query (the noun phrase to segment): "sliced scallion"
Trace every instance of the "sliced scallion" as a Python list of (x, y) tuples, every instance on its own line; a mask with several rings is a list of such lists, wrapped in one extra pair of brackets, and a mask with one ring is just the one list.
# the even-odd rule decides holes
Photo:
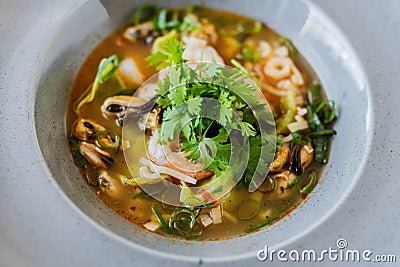
[(175, 10), (172, 14), (171, 20), (166, 23), (166, 28), (170, 29), (172, 28), (176, 28), (180, 25), (179, 18), (179, 13), (176, 11)]
[(306, 194), (310, 193), (313, 188), (314, 188), (316, 181), (316, 176), (315, 172), (311, 172), (308, 176), (309, 180), (308, 184), (302, 188), (299, 192), (302, 194)]
[(200, 224), (196, 221), (195, 225), (191, 228), (187, 228), (187, 224), (182, 221), (177, 221), (173, 223), (175, 232), (179, 235), (185, 237), (193, 239), (198, 238), (202, 236), (203, 230)]
[(167, 10), (165, 9), (163, 9), (159, 11), (157, 15), (157, 29), (161, 30), (161, 31), (166, 29), (167, 17)]
[(164, 230), (167, 234), (171, 234), (171, 230), (167, 223), (165, 222), (164, 218), (163, 218), (161, 213), (156, 205), (157, 204), (152, 204), (151, 207), (154, 212), (156, 215), (158, 219), (162, 225), (164, 229)]
[(150, 12), (156, 13), (158, 9), (158, 8), (156, 5), (152, 4), (148, 4), (146, 5), (142, 5), (139, 9), (138, 8), (134, 14), (133, 19), (133, 21), (134, 25), (138, 25), (142, 23), (145, 16), (144, 13), (149, 11)]
[(245, 230), (246, 233), (250, 233), (258, 229), (267, 225), (280, 218), (280, 216), (289, 210), (294, 204), (295, 202), (292, 198), (280, 211), (280, 213), (276, 213), (272, 215), (265, 220), (262, 221), (246, 229)]
[(322, 136), (320, 136), (314, 139), (315, 156), (314, 156), (316, 161), (320, 163), (325, 164), (327, 161), (327, 155), (328, 151), (329, 141), (328, 137)]
[(296, 144), (301, 146), (305, 144), (305, 143), (301, 138), (299, 133), (298, 131), (296, 132), (291, 133), (291, 134), (293, 138), (293, 140)]
[(111, 130), (103, 130), (98, 132), (97, 133), (97, 144), (103, 148), (110, 149), (118, 149), (120, 142), (120, 138), (118, 134), (115, 131)]
[(275, 214), (269, 217), (265, 220), (258, 223), (250, 227), (245, 230), (246, 233), (250, 233), (256, 230), (269, 224), (274, 221), (280, 217), (278, 214)]
[(301, 180), (309, 174), (311, 170), (310, 169), (306, 171), (301, 175), (298, 175), (293, 182), (292, 182), (287, 185), (287, 189), (290, 189), (297, 185)]
[(201, 236), (203, 231), (201, 226), (197, 220), (197, 215), (191, 209), (185, 208), (177, 208), (172, 215), (169, 221), (169, 226), (173, 232), (181, 236), (189, 238), (197, 238)]
[(320, 84), (312, 84), (310, 88), (311, 95), (311, 99), (313, 107), (315, 108), (317, 104), (320, 100), (321, 90), (322, 88)]
[[(324, 114), (323, 119), (324, 123), (328, 124), (329, 123), (333, 121), (336, 117), (335, 110), (335, 105), (333, 101), (331, 100), (324, 100), (317, 105), (314, 111), (317, 114), (319, 114), (319, 112), (324, 111), (323, 116)], [(330, 106), (327, 105), (330, 104)]]
[(239, 33), (250, 34), (254, 34), (260, 32), (263, 26), (261, 22), (257, 20), (247, 19), (242, 21), (238, 24), (238, 28), (237, 29)]
[(269, 192), (275, 190), (277, 186), (276, 182), (273, 178), (268, 176), (266, 180), (259, 186), (257, 190), (261, 191), (262, 192)]
[(238, 219), (243, 220), (249, 220), (253, 218), (259, 213), (260, 209), (260, 203), (253, 199), (252, 198), (248, 198), (239, 203), (239, 204), (235, 210), (235, 214)]
[(307, 136), (311, 137), (324, 136), (331, 136), (336, 134), (336, 131), (332, 129), (323, 129), (325, 130), (321, 130), (309, 133)]

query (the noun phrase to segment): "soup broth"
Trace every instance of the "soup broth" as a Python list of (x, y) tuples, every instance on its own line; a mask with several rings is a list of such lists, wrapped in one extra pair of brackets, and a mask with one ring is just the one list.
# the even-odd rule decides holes
[[(326, 102), (318, 82), (318, 78), (312, 68), (288, 40), (261, 23), (249, 18), (223, 11), (197, 7), (191, 10), (165, 10), (167, 25), (180, 25), (155, 31), (155, 17), (160, 19), (163, 9), (148, 6), (137, 12), (138, 25), (129, 25), (116, 31), (104, 40), (91, 52), (79, 71), (71, 90), (66, 118), (72, 153), (82, 175), (97, 196), (111, 209), (127, 220), (145, 229), (161, 235), (206, 240), (232, 238), (256, 231), (281, 219), (306, 199), (317, 183), (323, 166), (327, 159), (329, 137), (335, 133), (330, 127), (335, 115), (331, 102)], [(185, 50), (193, 50), (194, 55), (186, 55), (189, 62), (200, 57), (196, 52), (196, 48), (190, 48), (191, 42), (183, 39), (199, 40), (204, 49), (197, 52), (206, 58), (209, 47), (215, 50), (214, 59), (236, 68), (238, 62), (259, 85), (275, 116), (277, 128), (277, 150), (274, 161), (269, 167), (270, 173), (261, 187), (251, 194), (245, 182), (241, 181), (223, 198), (211, 201), (209, 206), (201, 207), (185, 207), (195, 215), (195, 223), (201, 230), (201, 234), (193, 234), (193, 229), (178, 232), (171, 218), (181, 207), (175, 207), (161, 202), (146, 194), (140, 186), (130, 181), (133, 177), (127, 166), (122, 150), (134, 147), (135, 158), (146, 157), (146, 143), (138, 142), (128, 144), (121, 140), (123, 117), (111, 120), (104, 112), (105, 101), (111, 97), (122, 95), (133, 96), (133, 90), (158, 71), (145, 59), (154, 53), (155, 42), (173, 31), (178, 32), (174, 38), (182, 40)], [(101, 61), (115, 54), (119, 59), (118, 63), (110, 60), (118, 69), (107, 80), (95, 85), (101, 71)], [(80, 123), (88, 130), (82, 136), (76, 132)], [(310, 125), (310, 119), (315, 114), (321, 125)], [(121, 66), (125, 66), (136, 80), (132, 82)], [(99, 86), (92, 99), (88, 98), (95, 86)], [(139, 127), (133, 132), (132, 136), (139, 135)], [(149, 20), (150, 29), (142, 27)], [(293, 102), (294, 107), (288, 107), (288, 100)], [(158, 116), (158, 123), (162, 123), (162, 116)], [(91, 130), (100, 125), (96, 132)], [(93, 159), (93, 154), (101, 157)], [(160, 219), (160, 213), (166, 225)], [(112, 106), (117, 109), (122, 107)]]

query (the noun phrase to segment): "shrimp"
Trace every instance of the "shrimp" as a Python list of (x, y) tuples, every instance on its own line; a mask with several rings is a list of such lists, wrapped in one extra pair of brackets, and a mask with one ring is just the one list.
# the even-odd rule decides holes
[(280, 80), (284, 78), (286, 78), (291, 75), (291, 70), (292, 62), (290, 58), (280, 57), (272, 57), (267, 63), (264, 68), (264, 72), (267, 76), (272, 78), (276, 80)]
[(207, 44), (207, 40), (198, 38), (193, 36), (184, 36), (182, 39), (185, 44), (186, 48), (183, 54), (183, 58), (190, 62), (201, 61), (206, 61), (211, 62), (215, 61), (217, 63), (224, 64), (222, 57), (218, 53), (215, 48)]
[(179, 150), (179, 144), (175, 141), (163, 145), (158, 143), (158, 128), (153, 133), (148, 142), (148, 146), (147, 150), (148, 156), (153, 162), (159, 165), (167, 167), (173, 169), (198, 180), (210, 177), (215, 173), (209, 170), (203, 170), (203, 163), (196, 163), (189, 160), (185, 158), (186, 154)]

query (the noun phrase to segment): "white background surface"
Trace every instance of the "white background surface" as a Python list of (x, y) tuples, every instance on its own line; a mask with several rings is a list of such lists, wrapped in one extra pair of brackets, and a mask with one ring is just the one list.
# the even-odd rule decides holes
[[(55, 30), (62, 24), (69, 9), (73, 9), (80, 0), (61, 1), (49, 0), (36, 1), (0, 0), (0, 185), (0, 266), (161, 266), (183, 266), (187, 265), (159, 258), (149, 257), (105, 235), (80, 216), (64, 199), (56, 189), (36, 156), (34, 136), (29, 128), (31, 118), (30, 97), (38, 57), (50, 35), (40, 30), (44, 24)], [(351, 249), (369, 249), (376, 254), (395, 254), (400, 263), (400, 234), (397, 228), (400, 220), (400, 143), (398, 139), (400, 116), (398, 105), (400, 98), (400, 0), (319, 0), (315, 2), (336, 22), (356, 50), (367, 73), (373, 98), (374, 118), (373, 141), (366, 169), (354, 190), (343, 205), (326, 221), (307, 236), (290, 245), (287, 249), (326, 249), (336, 246), (336, 241), (340, 236), (346, 239)], [(233, 267), (247, 265), (266, 266), (268, 262), (258, 262), (255, 257), (250, 260), (225, 264)], [(10, 120), (11, 114), (18, 110), (18, 120)], [(14, 149), (17, 145), (27, 149)], [(18, 65), (18, 76), (15, 70)]]

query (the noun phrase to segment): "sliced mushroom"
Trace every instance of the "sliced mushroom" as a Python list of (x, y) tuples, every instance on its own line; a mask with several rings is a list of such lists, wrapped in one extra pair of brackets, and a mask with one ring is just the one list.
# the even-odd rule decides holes
[(277, 153), (275, 159), (270, 166), (270, 171), (273, 172), (279, 172), (283, 170), (285, 168), (289, 161), (290, 157), (290, 149), (287, 147), (282, 147)]
[(134, 26), (130, 27), (126, 29), (123, 36), (127, 39), (133, 42), (139, 40), (144, 39), (150, 35), (151, 35), (153, 28), (153, 22), (151, 21)]
[(81, 140), (86, 141), (92, 141), (96, 140), (96, 134), (97, 132), (105, 130), (105, 127), (90, 120), (82, 119), (80, 119), (76, 124), (75, 128), (74, 129), (74, 135)]
[(110, 154), (107, 152), (101, 149), (94, 144), (88, 143), (84, 141), (81, 141), (79, 145), (79, 150), (82, 155), (83, 156), (92, 164), (98, 167), (103, 168), (110, 168), (114, 161)]
[(138, 97), (132, 96), (114, 96), (106, 99), (101, 107), (102, 114), (109, 119), (116, 119), (121, 126), (124, 118), (128, 109), (134, 113), (139, 114), (144, 114), (150, 112), (153, 108), (155, 104), (157, 97), (154, 97), (148, 101), (144, 99)]

